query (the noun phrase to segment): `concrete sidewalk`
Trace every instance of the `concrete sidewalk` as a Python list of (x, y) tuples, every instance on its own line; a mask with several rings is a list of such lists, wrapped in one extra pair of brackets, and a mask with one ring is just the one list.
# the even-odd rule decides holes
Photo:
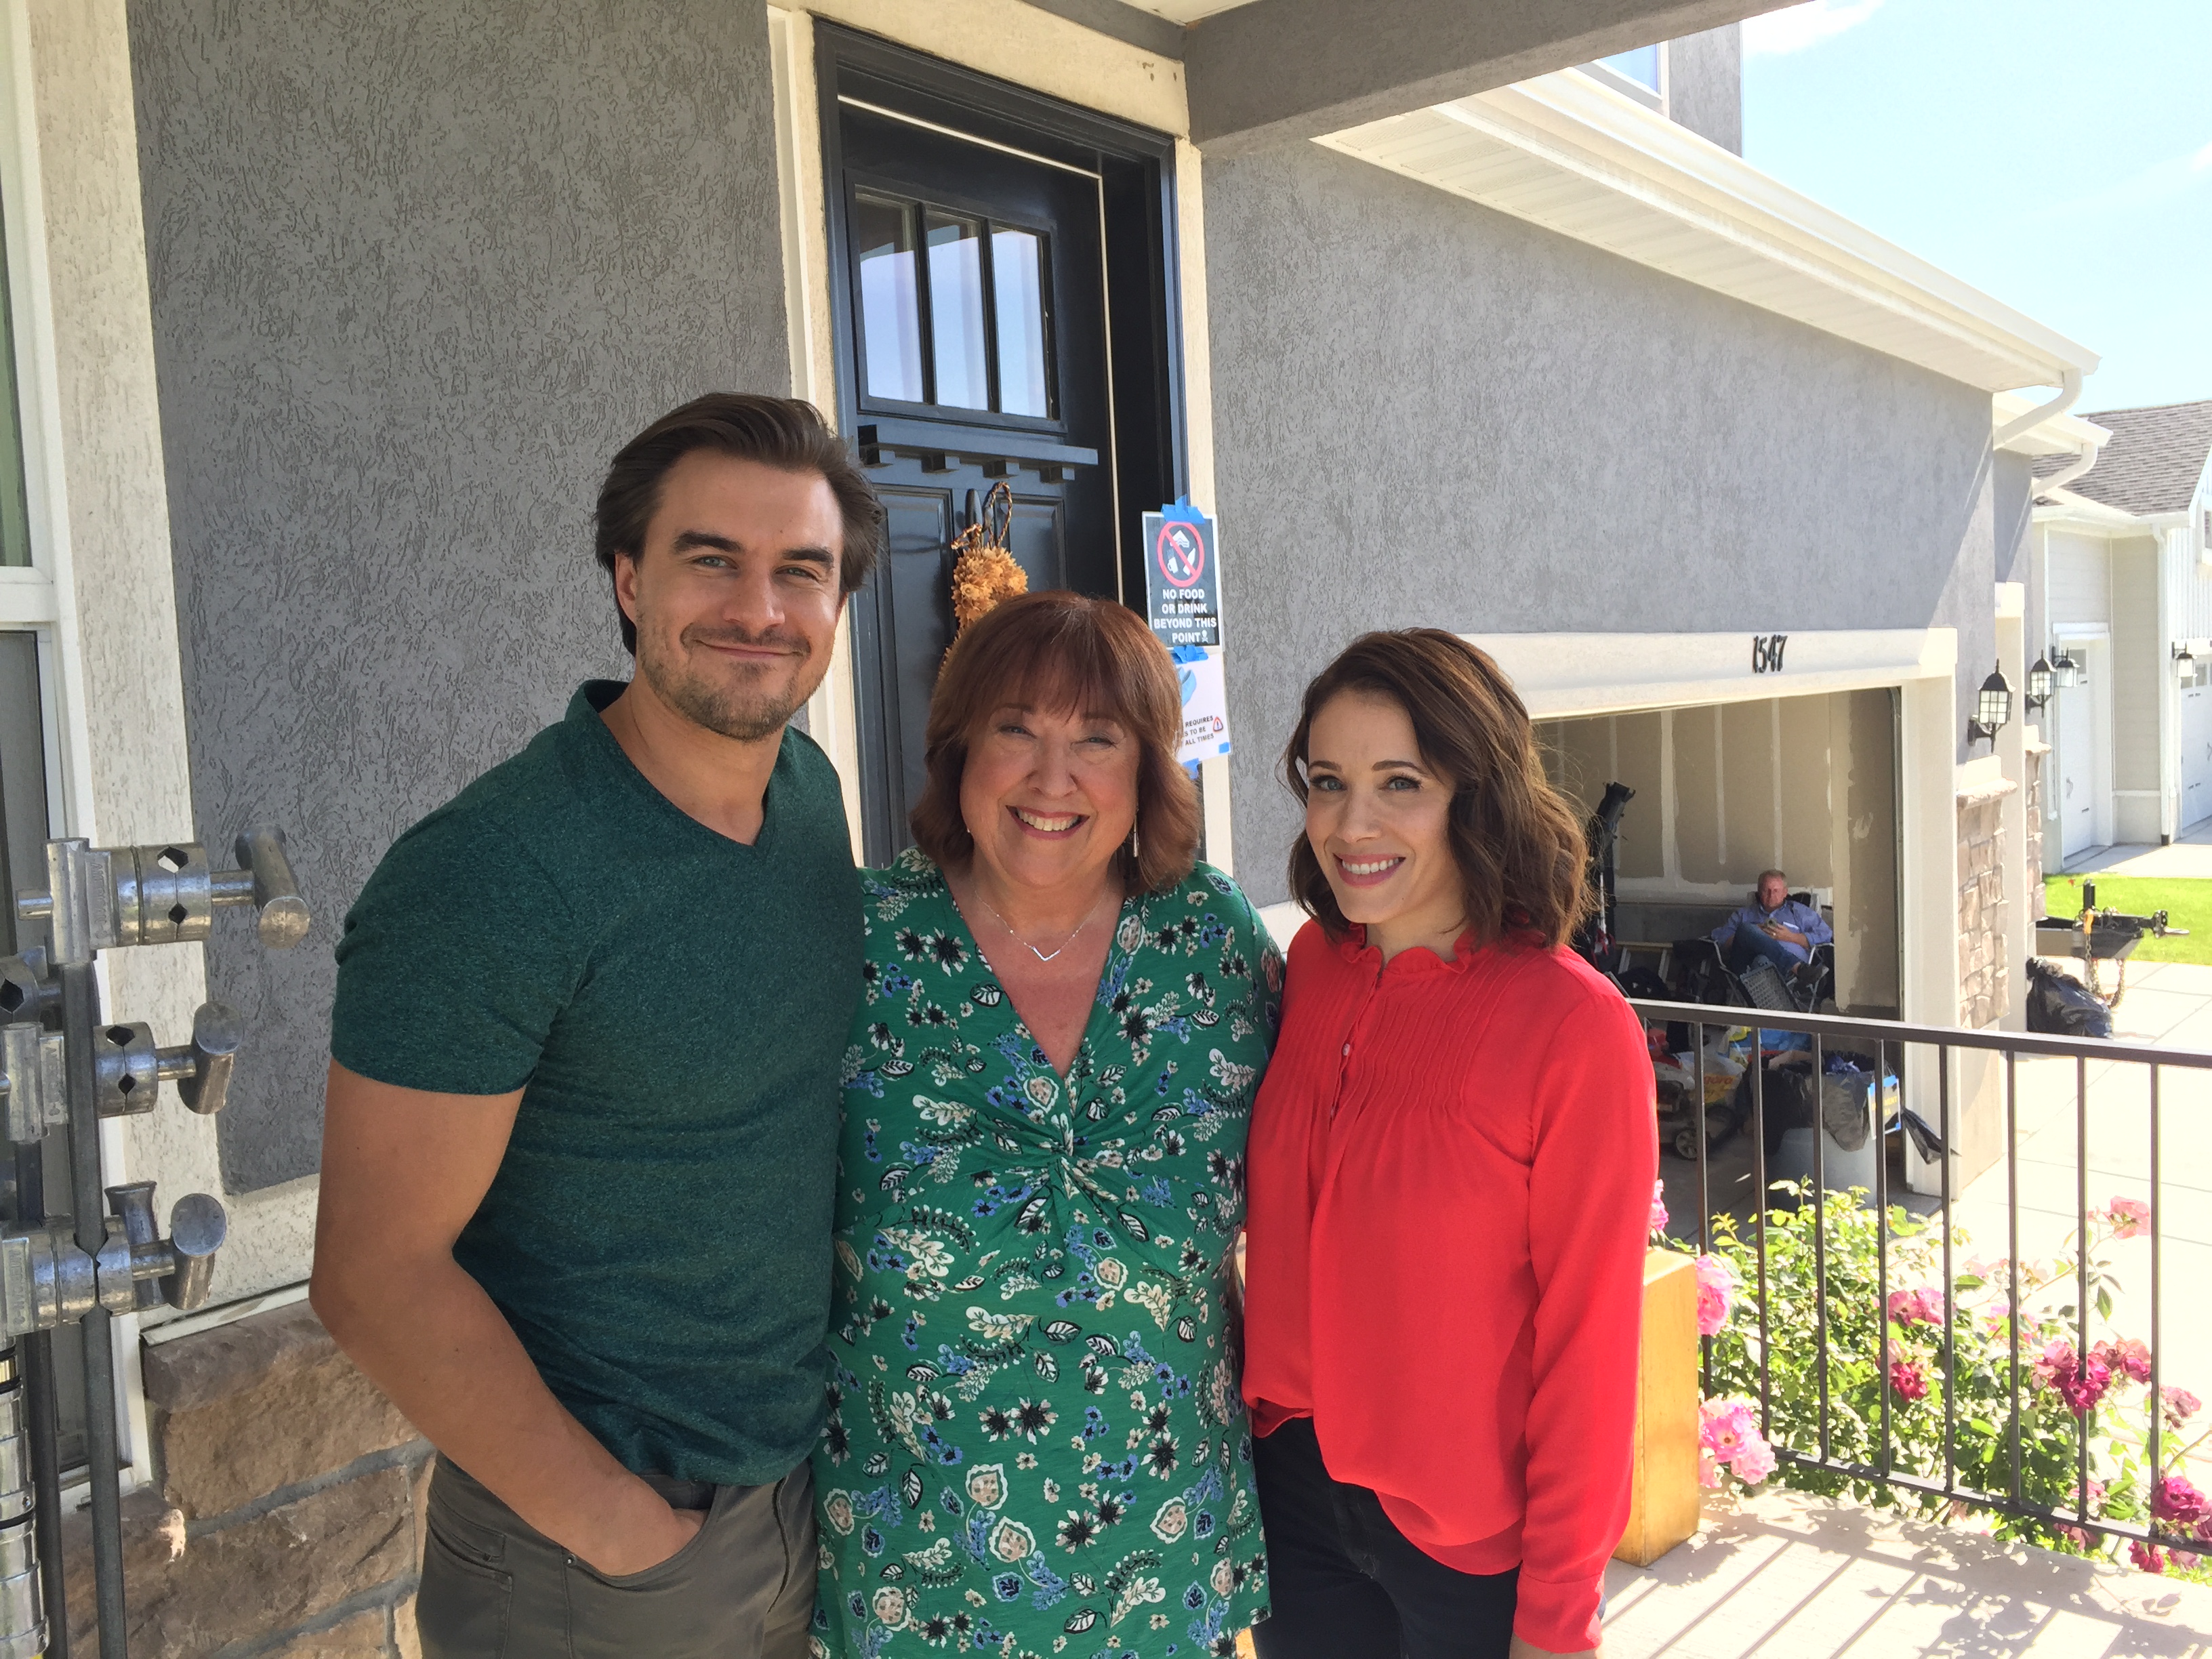
[(2065, 866), (2064, 873), (2069, 876), (2106, 874), (2129, 877), (2212, 878), (2212, 823), (2186, 832), (2174, 842), (2162, 846), (2126, 844), (2094, 849)]
[[(2160, 1281), (2159, 1345), (2163, 1382), (2212, 1399), (2212, 1322), (2204, 1316), (2206, 1284), (2212, 1284), (2212, 1072), (2167, 1066), (2160, 1070)], [(2023, 1261), (2047, 1261), (2071, 1249), (2082, 1163), (2075, 1066), (2068, 1060), (2024, 1060), (2018, 1064), (2020, 1249)], [(2093, 1210), (2118, 1196), (2149, 1201), (2150, 1093), (2147, 1066), (2092, 1061), (2086, 1069), (2087, 1200)], [(2212, 966), (2144, 963), (2130, 969), (2125, 996), (2114, 1013), (2116, 1038), (2165, 1048), (2212, 1052)], [(2091, 1318), (2089, 1337), (2152, 1338), (2149, 1241), (2112, 1242), (2101, 1254), (2112, 1270), (2115, 1306), (2110, 1321)], [(2006, 1168), (2002, 1159), (1959, 1196), (1954, 1215), (1972, 1238), (1972, 1254), (1996, 1259), (2006, 1251)], [(2196, 1468), (2212, 1467), (2200, 1453)]]
[(1705, 1531), (1645, 1570), (1615, 1562), (1607, 1570), (1607, 1659), (1741, 1659), (1754, 1654), (1812, 1659), (1849, 1654), (1865, 1659), (2090, 1659), (2094, 1656), (2212, 1659), (2212, 1589), (2023, 1546), (2002, 1544), (1978, 1534), (1782, 1491), (1710, 1506)]

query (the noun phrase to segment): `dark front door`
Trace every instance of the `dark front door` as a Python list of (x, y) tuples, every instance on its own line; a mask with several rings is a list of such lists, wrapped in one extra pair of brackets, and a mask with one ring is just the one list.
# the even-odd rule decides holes
[[(1177, 476), (1160, 207), (1167, 176), (1153, 139), (1138, 160), (1099, 148), (1098, 121), (872, 41), (826, 28), (820, 33), (842, 421), (889, 511), (889, 556), (853, 611), (866, 858), (880, 864), (909, 842), (907, 817), (923, 785), (924, 731), (933, 680), (951, 639), (950, 544), (1000, 480), (1014, 496), (1010, 544), (1034, 591), (1055, 587), (1119, 599), (1137, 513), (1174, 493)], [(1119, 408), (1115, 372), (1132, 349), (1149, 366)], [(1153, 210), (1121, 230), (1133, 196)], [(1164, 273), (1140, 285), (1121, 275), (1120, 265)], [(1070, 123), (1093, 143), (1070, 142)]]

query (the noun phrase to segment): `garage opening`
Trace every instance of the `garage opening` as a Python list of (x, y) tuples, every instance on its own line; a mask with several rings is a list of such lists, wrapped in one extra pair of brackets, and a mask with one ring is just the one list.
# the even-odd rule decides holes
[(1835, 931), (1835, 1002), (1844, 1013), (1893, 1019), (1899, 1016), (1899, 809), (1897, 694), (1880, 689), (1538, 721), (1538, 735), (1553, 783), (1591, 811), (1613, 781), (1636, 791), (1621, 819), (1616, 860), (1615, 942), (1655, 949), (1712, 931), (1747, 899), (1762, 870), (1783, 869), (1793, 891), (1809, 891)]

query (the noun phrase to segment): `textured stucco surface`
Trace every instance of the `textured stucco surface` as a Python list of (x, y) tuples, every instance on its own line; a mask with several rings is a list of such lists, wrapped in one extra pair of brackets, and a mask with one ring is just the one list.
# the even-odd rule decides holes
[(1468, 632), (1960, 628), (1962, 665), (1986, 656), (1992, 574), (1987, 395), (1310, 145), (1209, 162), (1206, 200), (1218, 502), (1224, 529), (1237, 868), (1258, 902), (1278, 901), (1295, 808), (1273, 775), (1304, 684), (1349, 638), (1365, 629), (1427, 624)]
[[(2025, 588), (2023, 628), (2026, 663), (2032, 664), (2045, 647), (2046, 600), (2033, 554), (2033, 463), (2028, 458), (2000, 452), (1993, 457), (1994, 581), (2020, 583)], [(2045, 718), (2031, 712), (2029, 720)]]
[(318, 922), (308, 944), (273, 963), (228, 935), (209, 953), (212, 989), (247, 1012), (257, 1048), (222, 1122), (222, 1170), (233, 1188), (255, 1188), (312, 1172), (316, 1162), (333, 945), (342, 915), (393, 836), (556, 716), (578, 679), (622, 667), (610, 602), (588, 553), (588, 513), (607, 455), (652, 416), (704, 389), (788, 389), (766, 22), (762, 8), (669, 0), (644, 14), (607, 0), (135, 0), (129, 23), (195, 809), (210, 843), (255, 817), (284, 823)]
[(1669, 118), (1733, 153), (1742, 154), (1741, 29), (1736, 23), (1672, 40), (1668, 46), (1667, 85)]
[[(34, 0), (27, 9), (28, 72), (37, 122), (37, 172), (10, 210), (43, 225), (42, 257), (52, 327), (52, 359), (27, 342), (18, 358), (27, 422), (52, 419), (53, 465), (30, 479), (57, 575), (74, 598), (74, 623), (60, 630), (62, 709), (70, 758), (61, 788), (70, 832), (124, 846), (189, 836), (193, 817), (145, 259), (125, 0)], [(298, 1275), (313, 1225), (313, 1200), (288, 1187), (242, 1196), (222, 1188), (216, 1122), (189, 1113), (166, 1088), (151, 1112), (110, 1123), (106, 1137), (106, 1180), (155, 1179), (161, 1211), (190, 1190), (222, 1194), (229, 1216), (228, 1240), (216, 1261), (215, 1298), (240, 1296)], [(111, 951), (103, 956), (110, 1017), (151, 1024), (161, 1042), (182, 1042), (206, 988), (199, 946), (170, 945)]]

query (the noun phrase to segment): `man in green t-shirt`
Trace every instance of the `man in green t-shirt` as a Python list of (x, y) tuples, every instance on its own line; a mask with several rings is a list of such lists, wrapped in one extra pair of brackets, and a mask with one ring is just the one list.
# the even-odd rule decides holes
[(597, 554), (610, 573), (635, 678), (585, 684), (561, 720), (399, 838), (346, 919), (333, 1018), (313, 1304), (337, 1340), (438, 1449), (417, 1614), (428, 1659), (589, 1654), (657, 1659), (796, 1659), (806, 1653), (817, 1565), (807, 1455), (824, 1413), (839, 1064), (860, 987), (861, 909), (838, 778), (818, 747), (786, 722), (824, 678), (843, 601), (870, 574), (884, 512), (839, 441), (803, 402), (725, 394), (700, 398), (656, 422), (615, 457), (598, 502)]

